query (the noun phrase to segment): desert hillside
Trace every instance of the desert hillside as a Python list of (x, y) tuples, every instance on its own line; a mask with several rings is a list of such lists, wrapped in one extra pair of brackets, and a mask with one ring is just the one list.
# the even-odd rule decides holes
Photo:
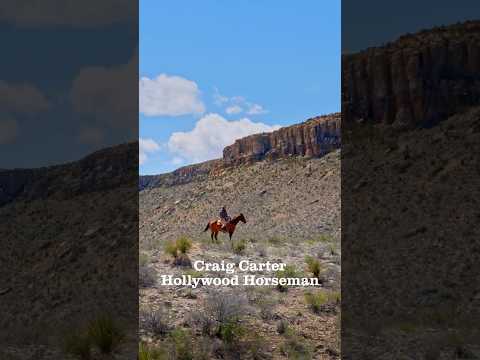
[[(257, 134), (238, 140), (223, 151), (223, 158), (179, 169), (169, 174), (141, 177), (139, 198), (140, 214), (140, 319), (141, 339), (157, 350), (174, 357), (180, 343), (194, 358), (257, 359), (338, 359), (340, 355), (339, 339), (340, 263), (340, 114), (312, 118), (303, 123), (266, 134)], [(322, 285), (318, 288), (291, 287), (287, 289), (264, 286), (257, 287), (205, 286), (193, 289), (185, 286), (159, 286), (160, 275), (168, 274), (177, 277), (187, 274), (212, 278), (219, 275), (212, 271), (193, 272), (190, 265), (197, 260), (238, 263), (243, 260), (259, 263), (268, 261), (286, 263), (291, 277), (318, 276)], [(224, 204), (232, 216), (243, 213), (248, 223), (238, 225), (231, 243), (226, 234), (220, 234), (218, 242), (212, 243), (209, 232), (202, 232), (209, 220), (216, 218)], [(185, 258), (173, 258), (166, 245), (185, 238), (192, 243)], [(227, 322), (216, 317), (224, 305), (232, 315)], [(224, 335), (225, 327), (234, 326), (235, 338)], [(267, 271), (264, 276), (276, 276), (274, 271)], [(314, 276), (312, 267), (319, 267)], [(153, 327), (151, 319), (157, 319)], [(221, 276), (230, 276), (222, 271)]]

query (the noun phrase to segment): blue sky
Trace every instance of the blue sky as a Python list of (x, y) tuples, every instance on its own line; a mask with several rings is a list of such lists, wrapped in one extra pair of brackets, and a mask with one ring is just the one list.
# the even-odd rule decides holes
[(282, 126), (300, 122), (310, 117), (340, 111), (340, 1), (304, 0), (300, 2), (264, 0), (252, 1), (171, 1), (141, 0), (140, 5), (140, 42), (139, 46), (140, 88), (140, 122), (141, 174), (155, 174), (170, 171), (181, 166), (221, 156), (221, 149), (238, 138), (254, 132), (270, 131)]

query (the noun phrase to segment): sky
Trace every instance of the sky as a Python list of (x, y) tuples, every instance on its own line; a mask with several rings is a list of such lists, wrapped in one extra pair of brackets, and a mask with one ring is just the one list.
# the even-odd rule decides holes
[(298, 2), (284, 0), (234, 1), (207, 0), (199, 1), (175, 1), (141, 0), (140, 5), (139, 64), (139, 104), (140, 174), (156, 174), (168, 172), (182, 166), (221, 157), (223, 148), (237, 139), (253, 133), (272, 131), (280, 127), (304, 121), (310, 117), (340, 111), (340, 71), (341, 21), (340, 0), (325, 1), (305, 0)]

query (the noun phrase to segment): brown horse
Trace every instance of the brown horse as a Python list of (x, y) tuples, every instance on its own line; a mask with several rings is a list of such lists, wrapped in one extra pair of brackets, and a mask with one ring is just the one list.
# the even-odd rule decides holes
[(211, 231), (211, 236), (212, 242), (218, 240), (218, 234), (221, 230), (221, 232), (228, 233), (231, 240), (237, 224), (241, 221), (246, 224), (246, 219), (242, 213), (241, 213), (228, 222), (226, 224), (224, 228), (222, 226), (222, 222), (219, 220), (213, 220), (209, 222), (204, 230), (205, 233), (209, 228)]

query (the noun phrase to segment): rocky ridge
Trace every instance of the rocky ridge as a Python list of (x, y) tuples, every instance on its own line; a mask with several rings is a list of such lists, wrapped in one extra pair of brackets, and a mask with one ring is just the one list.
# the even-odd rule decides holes
[(28, 201), (47, 198), (66, 199), (74, 197), (80, 194), (110, 189), (137, 181), (136, 175), (138, 166), (138, 143), (130, 143), (98, 151), (78, 161), (66, 164), (32, 169), (22, 169), (0, 170), (0, 207), (14, 200)]
[(413, 34), (404, 35), (397, 40), (380, 47), (370, 48), (355, 54), (345, 54), (342, 58), (342, 110), (345, 121), (367, 120), (379, 123), (392, 124), (398, 128), (428, 127), (480, 101), (480, 21), (471, 21), (448, 26), (443, 26)]
[(139, 182), (139, 190), (164, 186), (172, 186), (184, 184), (193, 181), (200, 181), (206, 179), (210, 175), (221, 173), (225, 168), (245, 164), (251, 164), (258, 161), (280, 159), (292, 156), (303, 156), (309, 158), (320, 157), (341, 147), (341, 139), (340, 129), (341, 117), (340, 112), (327, 115), (319, 116), (309, 119), (302, 123), (282, 128), (274, 132), (256, 134), (236, 140), (234, 144), (226, 147), (223, 152), (223, 158), (183, 167), (167, 174), (141, 176)]

